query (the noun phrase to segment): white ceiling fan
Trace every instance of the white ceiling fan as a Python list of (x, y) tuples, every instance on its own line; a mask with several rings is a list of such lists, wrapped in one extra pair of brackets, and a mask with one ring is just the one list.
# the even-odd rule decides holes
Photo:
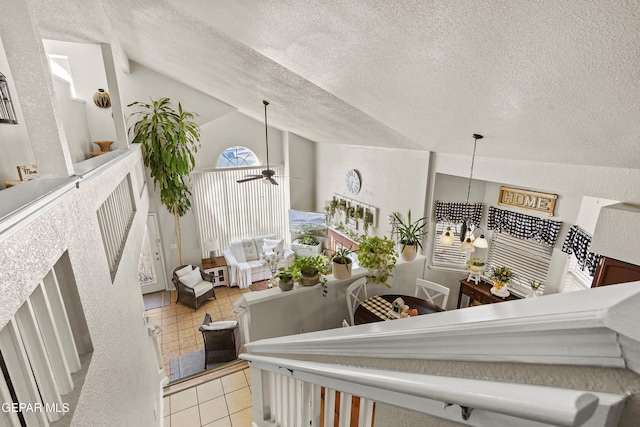
[(259, 179), (264, 179), (265, 183), (269, 183), (273, 185), (279, 185), (274, 178), (275, 174), (275, 171), (270, 169), (269, 158), (268, 136), (267, 115), (267, 106), (269, 105), (269, 101), (263, 100), (265, 115), (265, 138), (266, 144), (267, 164), (267, 168), (258, 175), (247, 175), (242, 179), (236, 181), (239, 183), (251, 181)]

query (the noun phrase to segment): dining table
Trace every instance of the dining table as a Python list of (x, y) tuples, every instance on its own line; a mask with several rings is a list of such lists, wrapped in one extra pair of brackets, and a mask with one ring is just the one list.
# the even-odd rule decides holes
[(371, 297), (361, 302), (356, 309), (354, 315), (354, 324), (356, 325), (391, 320), (395, 320), (387, 315), (388, 311), (392, 309), (392, 305), (393, 301), (400, 297), (409, 308), (417, 310), (418, 315), (422, 315), (435, 313), (445, 311), (445, 310), (433, 303), (427, 300), (413, 296), (393, 294), (386, 294)]

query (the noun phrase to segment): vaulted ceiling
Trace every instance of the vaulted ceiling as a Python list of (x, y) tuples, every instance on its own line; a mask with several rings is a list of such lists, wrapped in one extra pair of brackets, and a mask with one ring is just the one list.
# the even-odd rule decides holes
[(474, 132), (485, 135), (480, 156), (631, 168), (640, 166), (640, 0), (601, 0), (589, 2), (546, 0), (512, 2), (481, 0), (455, 2), (448, 0), (333, 0), (329, 1), (263, 0), (223, 1), (201, 0), (28, 0), (44, 38), (78, 42), (109, 43), (128, 58), (230, 104), (261, 121), (263, 99), (270, 100), (269, 124), (318, 142), (412, 148), (459, 154), (471, 154)]

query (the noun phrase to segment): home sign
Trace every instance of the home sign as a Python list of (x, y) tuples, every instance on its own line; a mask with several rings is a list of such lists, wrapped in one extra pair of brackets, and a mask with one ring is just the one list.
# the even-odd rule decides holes
[(556, 201), (558, 196), (554, 194), (543, 193), (506, 187), (501, 187), (499, 196), (498, 205), (515, 207), (534, 211), (552, 216), (553, 216)]

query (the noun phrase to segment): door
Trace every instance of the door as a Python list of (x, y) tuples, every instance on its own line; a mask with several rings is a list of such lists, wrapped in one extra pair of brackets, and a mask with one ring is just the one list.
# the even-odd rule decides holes
[(629, 282), (640, 280), (640, 266), (634, 265), (614, 259), (601, 256), (599, 260), (592, 284), (592, 287), (596, 287)]
[(139, 281), (141, 288), (143, 294), (159, 291), (167, 289), (167, 283), (160, 241), (160, 234), (158, 229), (156, 213), (149, 213), (147, 219), (139, 262)]

